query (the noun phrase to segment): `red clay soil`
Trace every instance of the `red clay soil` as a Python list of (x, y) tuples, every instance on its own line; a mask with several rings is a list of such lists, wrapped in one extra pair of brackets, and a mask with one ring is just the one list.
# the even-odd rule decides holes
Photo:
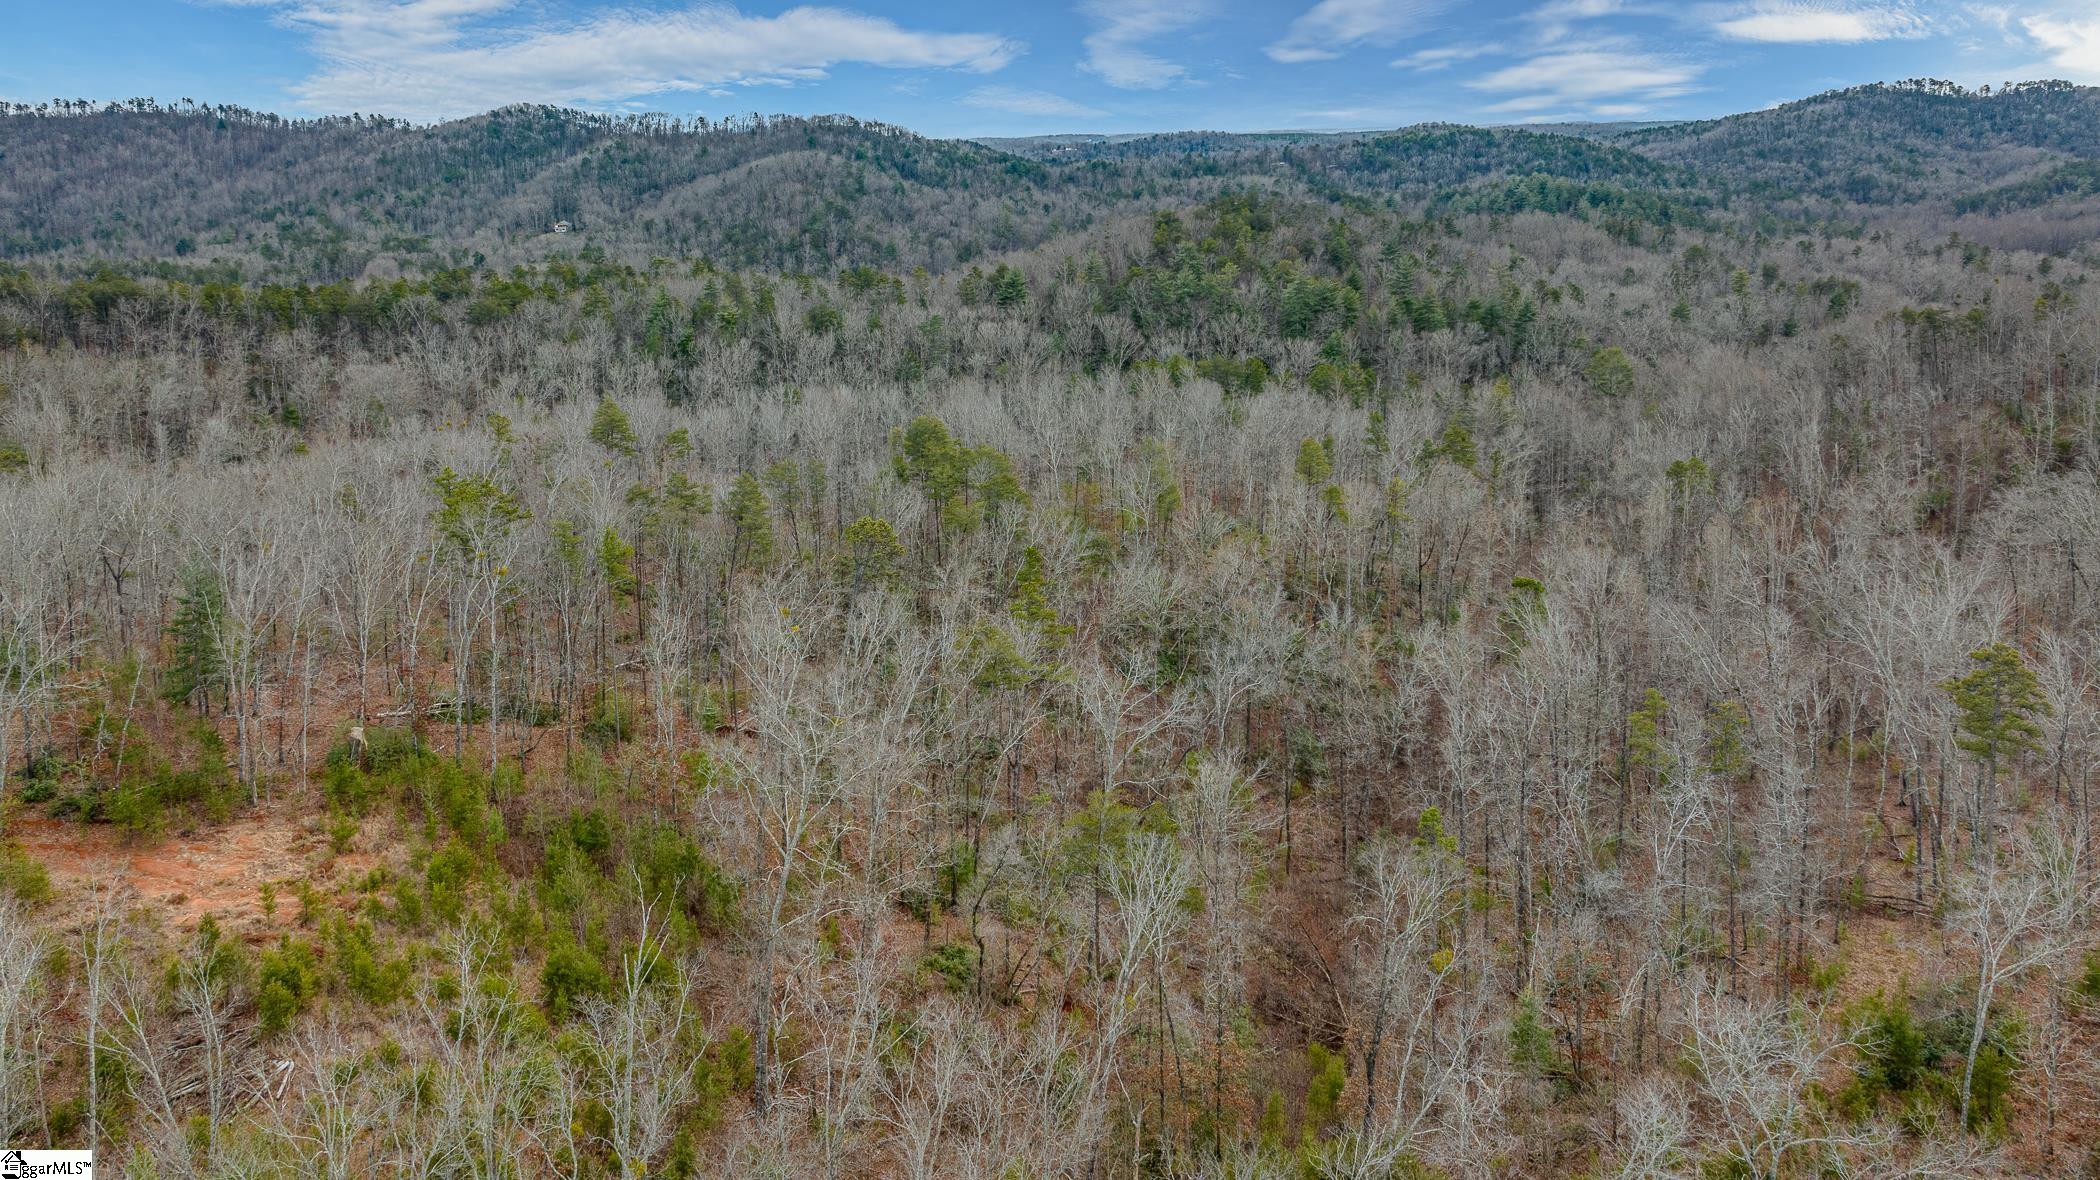
[[(136, 840), (114, 827), (55, 820), (39, 815), (19, 814), (8, 823), (9, 835), (24, 852), (45, 866), (59, 901), (75, 898), (97, 883), (131, 892), (139, 905), (161, 916), (172, 928), (190, 930), (207, 913), (240, 932), (259, 934), (266, 927), (289, 923), (299, 909), (289, 883), (313, 875), (329, 857), (328, 839), (294, 808), (266, 808), (216, 826), (150, 843)], [(260, 890), (266, 880), (280, 883), (279, 901), (274, 919), (264, 918)]]

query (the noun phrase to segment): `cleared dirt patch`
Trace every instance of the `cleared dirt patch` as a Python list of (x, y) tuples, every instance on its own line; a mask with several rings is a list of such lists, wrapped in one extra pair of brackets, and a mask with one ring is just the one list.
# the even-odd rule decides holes
[(328, 840), (301, 815), (266, 809), (210, 828), (149, 843), (135, 840), (115, 828), (54, 820), (40, 815), (17, 815), (8, 824), (8, 834), (24, 852), (44, 865), (61, 904), (98, 883), (130, 891), (139, 904), (159, 913), (172, 927), (191, 930), (206, 913), (246, 934), (289, 922), (297, 907), (288, 889), (282, 889), (275, 918), (267, 918), (262, 912), (261, 887), (267, 881), (287, 882), (321, 874), (329, 853)]

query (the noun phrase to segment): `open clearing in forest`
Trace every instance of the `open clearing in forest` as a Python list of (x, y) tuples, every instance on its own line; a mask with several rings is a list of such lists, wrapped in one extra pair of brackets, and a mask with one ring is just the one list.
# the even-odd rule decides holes
[[(331, 855), (328, 841), (305, 808), (278, 806), (243, 814), (225, 824), (151, 841), (137, 839), (110, 825), (82, 825), (30, 813), (12, 818), (8, 832), (22, 850), (47, 868), (55, 895), (68, 912), (83, 912), (72, 904), (96, 885), (115, 886), (133, 894), (140, 905), (181, 931), (192, 929), (209, 913), (236, 931), (254, 935), (266, 926), (291, 923), (299, 908), (291, 883), (301, 878), (332, 877), (357, 868), (360, 857)], [(279, 882), (279, 898), (274, 918), (263, 914), (261, 888), (268, 881)]]

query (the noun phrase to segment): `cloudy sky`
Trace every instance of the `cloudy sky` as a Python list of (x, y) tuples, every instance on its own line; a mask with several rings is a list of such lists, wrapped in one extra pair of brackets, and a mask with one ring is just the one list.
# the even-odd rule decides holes
[(435, 121), (519, 101), (712, 117), (750, 112), (849, 113), (944, 135), (1183, 129), (1375, 128), (1441, 118), (1480, 122), (1692, 117), (1751, 109), (1841, 85), (1922, 75), (1975, 84), (2052, 77), (2100, 85), (2100, 0), (1283, 0), (1071, 0), (1061, 3), (874, 0), (818, 5), (492, 0), (39, 0), (12, 5), (0, 54), (0, 98), (189, 98), (306, 115), (358, 111)]

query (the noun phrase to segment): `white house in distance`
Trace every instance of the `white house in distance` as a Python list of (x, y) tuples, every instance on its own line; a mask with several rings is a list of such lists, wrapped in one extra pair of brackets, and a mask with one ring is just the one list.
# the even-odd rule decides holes
[(565, 234), (571, 231), (572, 228), (571, 223), (565, 220), (557, 220), (552, 227), (552, 232), (559, 234)]

